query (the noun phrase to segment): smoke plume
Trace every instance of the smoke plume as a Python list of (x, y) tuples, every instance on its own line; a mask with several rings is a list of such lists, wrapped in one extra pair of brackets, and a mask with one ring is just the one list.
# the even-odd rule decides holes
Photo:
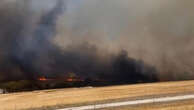
[(52, 77), (59, 77), (71, 72), (75, 73), (81, 77), (86, 78), (92, 78), (125, 83), (148, 82), (162, 80), (175, 80), (190, 79), (193, 75), (193, 42), (194, 14), (192, 13), (194, 1), (168, 0), (148, 0), (144, 1), (130, 0), (107, 0), (103, 1), (97, 0), (75, 0), (77, 1), (68, 0), (3, 0), (0, 6), (0, 81), (28, 79), (34, 79), (41, 76)]

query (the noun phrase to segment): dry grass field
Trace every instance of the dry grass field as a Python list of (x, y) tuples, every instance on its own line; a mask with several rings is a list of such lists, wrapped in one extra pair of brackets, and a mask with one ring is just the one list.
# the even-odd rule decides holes
[(149, 104), (134, 106), (130, 106), (120, 107), (112, 108), (100, 109), (103, 110), (194, 110), (194, 100), (188, 100), (184, 101), (173, 102), (163, 103)]
[[(155, 97), (163, 95), (168, 95), (183, 94), (194, 93), (194, 81), (184, 81), (180, 82), (167, 82), (161, 83), (139, 84), (133, 85), (113, 86), (109, 87), (87, 88), (75, 88), (67, 89), (49, 90), (39, 91), (29, 92), (25, 92), (9, 94), (4, 94), (0, 95), (0, 110), (14, 110), (29, 109), (33, 108), (50, 107), (60, 105), (68, 106), (75, 105), (82, 105), (90, 103), (106, 102), (114, 100), (114, 101), (123, 100), (132, 100), (136, 98), (147, 97)], [(169, 109), (165, 109), (163, 110), (167, 110)]]

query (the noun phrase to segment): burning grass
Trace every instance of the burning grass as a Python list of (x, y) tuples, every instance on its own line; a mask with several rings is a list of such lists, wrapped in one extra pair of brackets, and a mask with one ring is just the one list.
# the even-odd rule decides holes
[(36, 90), (51, 89), (62, 88), (77, 87), (94, 86), (103, 86), (107, 85), (105, 81), (89, 79), (83, 79), (77, 76), (75, 76), (70, 75), (64, 77), (50, 78), (42, 76), (37, 78), (38, 79), (32, 80), (21, 80), (15, 81), (1, 82), (0, 84), (0, 88), (1, 88), (9, 92), (14, 92), (31, 91)]
[(66, 106), (79, 105), (83, 105), (99, 103), (126, 100), (130, 100), (139, 98), (160, 96), (160, 95), (181, 94), (194, 93), (194, 81), (184, 81), (180, 82), (169, 82), (163, 83), (141, 84), (132, 85), (114, 86), (107, 87), (87, 88), (82, 88), (60, 89), (39, 91), (29, 92), (17, 93), (0, 95), (0, 105), (1, 103), (0, 109), (12, 110), (16, 108), (19, 109), (39, 108), (44, 107), (54, 107), (62, 105), (62, 107)]

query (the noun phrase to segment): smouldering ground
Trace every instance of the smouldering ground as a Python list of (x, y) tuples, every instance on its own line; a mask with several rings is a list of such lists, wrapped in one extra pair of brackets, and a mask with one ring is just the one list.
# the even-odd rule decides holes
[(0, 95), (0, 110), (11, 110), (18, 109), (16, 110), (34, 108), (39, 108), (47, 106), (55, 106), (62, 105), (66, 106), (79, 105), (84, 105), (94, 103), (92, 104), (98, 103), (109, 102), (123, 100), (132, 100), (140, 98), (149, 97), (154, 97), (171, 95), (182, 94), (187, 94), (194, 93), (194, 81), (184, 81), (180, 82), (169, 82), (161, 83), (139, 84), (133, 85), (113, 86), (109, 87), (89, 88), (79, 88), (65, 89), (49, 90), (41, 91), (27, 92), (8, 94)]

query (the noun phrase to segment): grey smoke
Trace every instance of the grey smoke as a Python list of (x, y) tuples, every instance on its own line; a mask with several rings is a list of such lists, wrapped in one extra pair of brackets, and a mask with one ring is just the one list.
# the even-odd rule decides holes
[(61, 18), (58, 23), (58, 36), (56, 36), (56, 44), (60, 46), (65, 49), (67, 45), (72, 43), (75, 45), (86, 41), (96, 46), (104, 51), (109, 51), (114, 53), (118, 53), (122, 49), (128, 52), (130, 57), (137, 59), (141, 59), (147, 63), (155, 66), (160, 73), (161, 80), (177, 79), (181, 79), (187, 77), (192, 77), (194, 69), (193, 64), (193, 41), (194, 15), (192, 11), (193, 9), (194, 2), (190, 0), (186, 1), (176, 0), (145, 0), (141, 1), (133, 0), (106, 0), (102, 1), (96, 0), (83, 0), (77, 7), (70, 11), (64, 14)]
[[(138, 72), (136, 77), (151, 76), (155, 73), (155, 68), (158, 71), (157, 76), (160, 80), (171, 80), (186, 79), (194, 76), (193, 57), (193, 42), (194, 14), (192, 13), (194, 2), (190, 0), (186, 1), (178, 0), (145, 0), (141, 1), (133, 0), (78, 0), (74, 1), (70, 0), (61, 0), (65, 3), (59, 3), (60, 0), (3, 0), (0, 6), (0, 51), (1, 70), (0, 74), (3, 74), (0, 79), (23, 77), (27, 78), (31, 77), (35, 77), (39, 75), (46, 75), (51, 76), (55, 74), (65, 73), (70, 71), (74, 71), (79, 74), (95, 75), (99, 73), (103, 73), (101, 76), (105, 77), (103, 72), (112, 73), (109, 71), (116, 71), (116, 70), (104, 70), (105, 67), (110, 68), (114, 67), (111, 63), (119, 61), (128, 68), (132, 66), (132, 68), (139, 68), (139, 71), (143, 71), (145, 72)], [(156, 67), (150, 71), (150, 67), (146, 67), (146, 64)], [(55, 12), (56, 8), (64, 7), (59, 11)], [(117, 76), (121, 70), (119, 70), (114, 74)], [(122, 54), (124, 49), (128, 54)], [(52, 12), (56, 14), (52, 19)], [(91, 67), (91, 70), (82, 69)], [(130, 72), (127, 68), (125, 72)], [(141, 61), (147, 63), (143, 64)], [(146, 72), (143, 70), (146, 68)], [(136, 80), (142, 80), (141, 78)]]

